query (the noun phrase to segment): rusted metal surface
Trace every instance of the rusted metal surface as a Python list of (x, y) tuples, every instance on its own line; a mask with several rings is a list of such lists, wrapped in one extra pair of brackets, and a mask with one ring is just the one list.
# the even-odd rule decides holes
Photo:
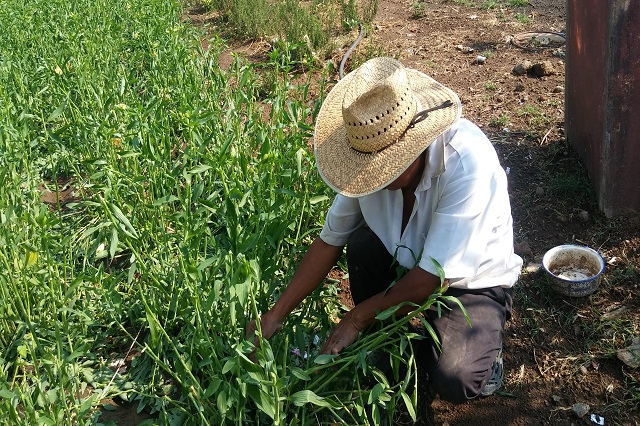
[(565, 127), (569, 141), (582, 158), (588, 170), (598, 197), (600, 209), (609, 217), (640, 212), (640, 113), (640, 2), (633, 0), (567, 0), (567, 47)]

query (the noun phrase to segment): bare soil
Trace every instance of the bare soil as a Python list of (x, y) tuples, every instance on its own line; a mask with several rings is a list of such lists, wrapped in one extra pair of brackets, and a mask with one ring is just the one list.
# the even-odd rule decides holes
[[(464, 115), (482, 127), (494, 144), (504, 166), (508, 171), (517, 252), (524, 258), (526, 267), (515, 289), (514, 315), (507, 327), (504, 345), (505, 378), (501, 394), (455, 406), (438, 399), (431, 400), (426, 389), (421, 388), (418, 425), (562, 425), (601, 424), (640, 425), (640, 371), (625, 364), (616, 352), (631, 345), (633, 338), (640, 339), (640, 219), (636, 217), (609, 219), (599, 212), (597, 200), (582, 162), (564, 136), (564, 111), (565, 61), (562, 48), (523, 49), (512, 42), (523, 32), (544, 32), (561, 33), (565, 31), (566, 13), (564, 0), (530, 0), (526, 6), (485, 9), (454, 0), (379, 0), (379, 9), (372, 27), (346, 64), (347, 72), (353, 62), (373, 51), (396, 57), (408, 66), (423, 71), (456, 91), (462, 100)], [(544, 273), (538, 269), (543, 254), (553, 246), (567, 243), (583, 244), (599, 250), (608, 262), (601, 286), (593, 295), (579, 298), (561, 297), (550, 290)], [(260, 58), (270, 46), (267, 42), (250, 40), (235, 43), (219, 58), (220, 64), (230, 63), (231, 53)], [(548, 61), (546, 75), (516, 75), (512, 69), (525, 59), (537, 64)], [(213, 17), (194, 7), (185, 16), (196, 24), (211, 21)], [(336, 69), (351, 41), (332, 54)], [(349, 306), (348, 281), (342, 280), (343, 303)], [(396, 424), (412, 424), (406, 413), (398, 413)], [(119, 419), (119, 424), (135, 424), (134, 420)], [(477, 55), (487, 58), (478, 64)]]

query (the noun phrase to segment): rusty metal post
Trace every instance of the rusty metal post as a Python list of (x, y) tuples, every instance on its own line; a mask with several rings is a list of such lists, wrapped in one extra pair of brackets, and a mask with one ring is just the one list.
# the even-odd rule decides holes
[(565, 126), (568, 140), (582, 158), (589, 172), (597, 194), (600, 209), (608, 217), (640, 213), (640, 0), (567, 0), (567, 36)]

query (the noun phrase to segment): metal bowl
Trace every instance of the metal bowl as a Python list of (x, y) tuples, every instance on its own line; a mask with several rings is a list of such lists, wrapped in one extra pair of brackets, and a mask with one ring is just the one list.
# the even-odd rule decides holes
[(591, 294), (596, 291), (600, 283), (606, 262), (602, 256), (595, 250), (586, 246), (572, 245), (561, 245), (553, 248), (546, 252), (542, 261), (542, 265), (548, 276), (553, 290), (563, 295), (573, 297), (581, 297)]

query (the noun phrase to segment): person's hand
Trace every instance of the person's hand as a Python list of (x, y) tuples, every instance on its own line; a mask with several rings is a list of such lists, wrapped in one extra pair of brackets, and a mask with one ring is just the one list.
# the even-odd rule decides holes
[(355, 318), (351, 311), (345, 315), (345, 316), (331, 332), (327, 340), (322, 349), (322, 353), (335, 355), (355, 341), (363, 327)]
[[(270, 338), (283, 328), (283, 324), (281, 320), (277, 320), (270, 311), (269, 311), (261, 316), (260, 324), (261, 324), (262, 337), (266, 339)], [(257, 324), (255, 320), (250, 320), (245, 327), (246, 335), (246, 339), (252, 341), (255, 347), (259, 347), (260, 341), (258, 334), (256, 336)], [(248, 357), (254, 362), (256, 362), (255, 353), (255, 348)]]

